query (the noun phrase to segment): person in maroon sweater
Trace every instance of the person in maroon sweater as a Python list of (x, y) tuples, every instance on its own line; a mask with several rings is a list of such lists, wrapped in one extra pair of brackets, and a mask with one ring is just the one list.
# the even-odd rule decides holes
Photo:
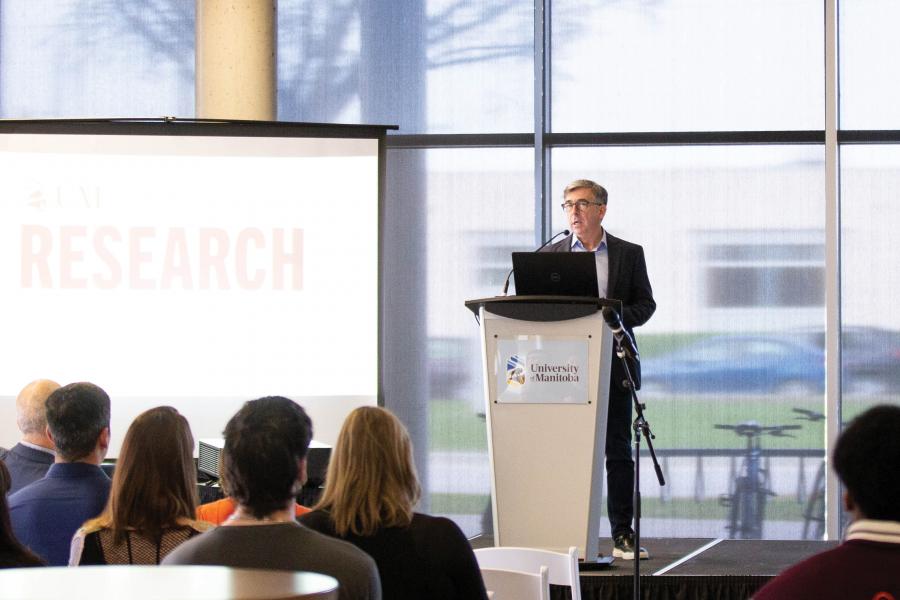
[(839, 439), (833, 455), (833, 465), (845, 487), (844, 504), (853, 521), (845, 533), (844, 542), (834, 549), (821, 553), (791, 567), (768, 583), (753, 597), (757, 600), (803, 598), (853, 600), (900, 600), (900, 406), (881, 405), (868, 410), (854, 420)]

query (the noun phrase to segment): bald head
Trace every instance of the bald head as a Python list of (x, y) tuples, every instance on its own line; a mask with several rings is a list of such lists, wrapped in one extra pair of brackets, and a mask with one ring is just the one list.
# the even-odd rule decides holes
[(52, 448), (53, 444), (46, 435), (47, 422), (46, 417), (46, 402), (51, 393), (60, 388), (59, 384), (51, 380), (41, 379), (32, 382), (25, 386), (17, 397), (16, 402), (17, 424), (23, 435), (23, 439), (28, 442), (47, 447)]

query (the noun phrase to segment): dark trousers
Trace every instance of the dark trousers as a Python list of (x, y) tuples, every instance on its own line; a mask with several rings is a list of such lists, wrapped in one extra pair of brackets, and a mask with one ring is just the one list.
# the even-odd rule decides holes
[(626, 533), (632, 533), (634, 472), (631, 443), (632, 437), (632, 400), (629, 393), (612, 384), (610, 388), (607, 424), (607, 433), (605, 449), (606, 455), (607, 487), (607, 510), (613, 537)]

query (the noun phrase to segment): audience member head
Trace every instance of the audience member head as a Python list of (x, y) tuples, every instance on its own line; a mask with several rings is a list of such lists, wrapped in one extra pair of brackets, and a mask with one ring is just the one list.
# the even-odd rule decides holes
[(51, 393), (60, 388), (59, 384), (51, 380), (42, 379), (31, 382), (22, 389), (16, 399), (16, 415), (17, 425), (22, 434), (24, 441), (48, 448), (53, 448), (53, 442), (47, 437), (46, 402)]
[(360, 407), (351, 412), (343, 424), (331, 456), (323, 495), (317, 507), (329, 511), (338, 535), (343, 536), (350, 532), (359, 535), (373, 535), (380, 527), (405, 527), (411, 523), (414, 508), (420, 497), (421, 491), (413, 458), (412, 444), (406, 429), (397, 417), (386, 409), (374, 407)]
[(79, 382), (60, 387), (50, 394), (46, 404), (46, 415), (49, 434), (57, 450), (57, 460), (64, 462), (75, 462), (79, 461), (100, 463), (104, 457), (109, 443), (110, 399), (106, 392), (96, 385), (84, 382)]
[(853, 420), (840, 437), (835, 448), (833, 456), (834, 467), (845, 487), (845, 505), (856, 517), (880, 520), (900, 521), (900, 478), (900, 406), (890, 405), (878, 405), (866, 411)]
[(99, 518), (100, 525), (113, 529), (115, 543), (123, 542), (127, 531), (134, 530), (150, 538), (157, 538), (167, 528), (177, 525), (180, 520), (194, 519), (197, 503), (196, 474), (193, 461), (194, 440), (187, 420), (174, 408), (165, 406), (151, 409), (135, 418), (126, 433), (113, 476), (109, 499), (106, 508)]
[(295, 498), (306, 478), (306, 456), (312, 436), (312, 423), (303, 408), (287, 398), (275, 396), (249, 401), (228, 421), (224, 432), (223, 471), (228, 493), (246, 512), (258, 519), (292, 506)]
[(44, 564), (42, 560), (32, 553), (16, 539), (11, 524), (7, 499), (7, 495), (12, 483), (10, 474), (4, 462), (0, 459), (0, 567), (9, 567), (39, 565)]

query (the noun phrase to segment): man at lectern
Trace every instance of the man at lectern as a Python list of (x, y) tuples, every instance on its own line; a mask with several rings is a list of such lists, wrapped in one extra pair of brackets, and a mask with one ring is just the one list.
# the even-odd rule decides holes
[[(623, 304), (621, 318), (625, 329), (633, 336), (632, 328), (645, 324), (655, 311), (656, 304), (653, 298), (642, 247), (610, 235), (601, 225), (607, 211), (608, 192), (602, 187), (591, 180), (578, 179), (564, 189), (562, 206), (566, 214), (572, 234), (561, 241), (547, 247), (545, 251), (556, 252), (591, 252), (595, 255), (599, 293), (601, 297), (618, 300)], [(634, 465), (631, 448), (632, 402), (630, 391), (622, 384), (626, 376), (618, 358), (614, 354), (610, 378), (606, 448), (607, 490), (607, 506), (614, 546), (613, 556), (627, 560), (634, 559), (633, 503)], [(640, 547), (640, 559), (648, 558), (648, 552)]]

